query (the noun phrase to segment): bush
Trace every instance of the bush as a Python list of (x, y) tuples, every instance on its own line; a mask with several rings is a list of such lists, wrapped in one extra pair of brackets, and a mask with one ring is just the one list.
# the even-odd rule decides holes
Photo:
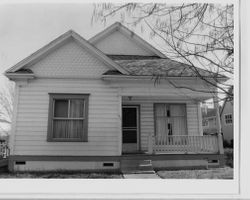
[(225, 158), (225, 164), (230, 167), (233, 168), (233, 149), (231, 148), (226, 148), (224, 152)]
[(226, 140), (223, 140), (223, 144), (224, 148), (233, 148), (233, 140), (230, 140), (230, 142)]

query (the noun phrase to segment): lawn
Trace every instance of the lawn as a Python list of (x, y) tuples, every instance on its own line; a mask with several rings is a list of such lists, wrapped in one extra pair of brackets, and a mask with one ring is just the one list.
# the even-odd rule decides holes
[[(4, 172), (0, 173), (0, 178), (27, 178), (31, 179), (35, 178), (46, 179), (65, 179), (69, 178), (74, 179), (74, 178), (83, 179), (123, 179), (123, 175), (119, 173), (97, 173), (65, 172), (27, 172), (11, 173)], [(223, 168), (217, 168), (205, 170), (173, 170), (161, 171), (157, 171), (158, 176), (164, 179), (233, 179), (233, 168), (227, 167)]]
[[(216, 168), (204, 170), (167, 170), (157, 171), (158, 176), (164, 179), (233, 179), (233, 149), (225, 149), (225, 162), (226, 166), (223, 168)], [(20, 172), (12, 173), (4, 172), (0, 172), (0, 178), (31, 178), (62, 179), (70, 178), (87, 179), (122, 179), (124, 178), (122, 174), (117, 172), (115, 173), (105, 172), (107, 173), (95, 173), (77, 172), (73, 171), (69, 172), (63, 171), (58, 171), (54, 172)]]
[(204, 170), (172, 170), (158, 171), (157, 173), (159, 176), (160, 177), (164, 179), (233, 179), (233, 149), (227, 148), (225, 148), (225, 154), (224, 152), (225, 158), (225, 165), (227, 165), (223, 168), (216, 168)]
[(204, 170), (177, 170), (159, 171), (157, 172), (158, 176), (164, 179), (233, 179), (233, 168), (227, 167), (223, 167), (225, 168), (216, 168)]
[(6, 172), (4, 173), (0, 173), (0, 178), (28, 178), (30, 179), (35, 178), (46, 179), (63, 179), (70, 178), (75, 179), (73, 178), (84, 179), (119, 179), (123, 178), (122, 174), (116, 173), (93, 173), (69, 172), (28, 172), (10, 173)]

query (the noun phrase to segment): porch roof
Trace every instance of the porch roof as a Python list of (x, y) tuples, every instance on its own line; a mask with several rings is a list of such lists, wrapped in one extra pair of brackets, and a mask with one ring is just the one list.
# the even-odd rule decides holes
[[(195, 68), (190, 65), (175, 61), (168, 58), (162, 58), (155, 56), (149, 56), (129, 55), (106, 55), (119, 65), (125, 69), (129, 72), (131, 76), (156, 76), (179, 77), (198, 77), (200, 76), (210, 78), (228, 78), (225, 76), (221, 75), (199, 68), (195, 67)], [(106, 75), (122, 75), (119, 71), (110, 70), (103, 74)]]

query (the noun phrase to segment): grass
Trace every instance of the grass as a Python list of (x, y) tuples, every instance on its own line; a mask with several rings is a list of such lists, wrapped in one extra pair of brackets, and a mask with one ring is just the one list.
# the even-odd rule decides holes
[[(167, 179), (233, 179), (233, 149), (227, 148), (225, 150), (225, 161), (226, 167), (222, 168), (216, 168), (205, 170), (168, 170), (156, 171), (160, 178)], [(99, 173), (68, 171), (55, 171), (53, 172), (15, 172), (17, 173), (0, 172), (0, 178), (30, 178), (53, 179), (63, 179), (70, 178), (75, 179), (73, 178), (80, 179), (122, 179), (123, 175), (118, 172), (114, 173), (108, 172)]]
[(225, 161), (225, 167), (223, 168), (216, 168), (204, 170), (178, 170), (158, 171), (157, 173), (161, 178), (166, 179), (233, 179), (233, 149), (229, 148), (225, 148), (227, 149), (224, 149)]
[(216, 168), (205, 170), (185, 170), (159, 171), (157, 173), (159, 176), (160, 177), (164, 179), (233, 179), (233, 168), (227, 167), (223, 167), (225, 168)]
[(77, 172), (61, 172), (55, 171), (57, 172), (25, 172), (7, 173), (9, 172), (0, 173), (0, 178), (26, 178), (31, 179), (35, 178), (46, 179), (64, 179), (68, 178), (75, 179), (73, 178), (80, 179), (119, 179), (123, 178), (122, 174), (118, 173), (97, 173)]

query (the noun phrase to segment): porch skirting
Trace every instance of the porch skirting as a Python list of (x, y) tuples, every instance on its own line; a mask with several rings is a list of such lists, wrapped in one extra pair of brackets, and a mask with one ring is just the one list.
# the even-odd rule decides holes
[(10, 171), (60, 171), (74, 171), (93, 171), (97, 172), (102, 171), (120, 171), (120, 164), (122, 160), (129, 160), (133, 161), (140, 160), (151, 160), (154, 169), (180, 169), (199, 168), (203, 168), (208, 167), (210, 161), (218, 161), (218, 166), (224, 166), (224, 155), (222, 154), (169, 154), (150, 155), (146, 154), (127, 154), (129, 155), (113, 156), (49, 156), (19, 155), (13, 155), (9, 157), (8, 167)]

